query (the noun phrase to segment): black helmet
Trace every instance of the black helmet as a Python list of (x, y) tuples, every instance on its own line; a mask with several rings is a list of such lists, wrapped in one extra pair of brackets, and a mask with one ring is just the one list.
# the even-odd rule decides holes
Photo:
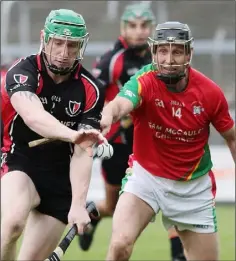
[(172, 21), (174, 22), (167, 22), (160, 24), (158, 24), (154, 32), (153, 37), (149, 37), (149, 42), (153, 56), (153, 63), (159, 70), (161, 65), (155, 60), (155, 56), (157, 49), (158, 45), (168, 44), (170, 45), (175, 44), (184, 45), (184, 50), (186, 55), (190, 55), (190, 60), (184, 64), (178, 65), (170, 65), (174, 67), (179, 66), (184, 66), (184, 70), (176, 74), (166, 74), (159, 72), (158, 74), (158, 78), (163, 81), (167, 84), (175, 84), (184, 77), (185, 77), (185, 73), (186, 69), (191, 62), (191, 56), (192, 58), (191, 50), (193, 47), (193, 38), (189, 26), (185, 24), (178, 22)]

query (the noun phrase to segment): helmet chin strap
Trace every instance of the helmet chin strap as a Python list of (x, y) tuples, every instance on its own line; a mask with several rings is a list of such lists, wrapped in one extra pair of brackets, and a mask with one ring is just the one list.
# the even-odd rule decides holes
[(68, 67), (64, 68), (59, 68), (55, 65), (51, 64), (47, 64), (47, 68), (53, 73), (57, 75), (65, 75), (71, 72), (72, 70), (73, 69)]
[(77, 64), (76, 61), (73, 66), (64, 68), (60, 68), (53, 64), (49, 64), (48, 60), (47, 59), (46, 55), (43, 51), (43, 55), (44, 57), (45, 63), (47, 67), (52, 73), (56, 75), (60, 75), (62, 76), (72, 72)]
[(172, 84), (176, 84), (187, 75), (186, 74), (185, 72), (180, 72), (179, 74), (171, 75), (160, 73), (157, 74), (157, 78), (164, 82), (164, 83), (169, 85)]

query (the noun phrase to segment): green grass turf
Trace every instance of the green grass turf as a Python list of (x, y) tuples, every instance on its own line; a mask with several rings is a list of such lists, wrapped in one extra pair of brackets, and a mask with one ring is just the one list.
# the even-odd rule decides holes
[[(170, 260), (170, 256), (169, 243), (167, 233), (163, 227), (161, 221), (161, 215), (158, 215), (155, 222), (150, 224), (142, 234), (136, 243), (131, 259), (132, 260)], [(88, 252), (84, 252), (79, 249), (77, 237), (73, 241), (63, 259), (64, 260), (105, 260), (106, 252), (108, 248), (109, 240), (111, 233), (111, 219), (107, 218), (100, 223), (97, 229), (93, 244)], [(235, 260), (235, 207), (232, 205), (217, 205), (217, 211), (218, 225), (220, 240), (220, 260)]]

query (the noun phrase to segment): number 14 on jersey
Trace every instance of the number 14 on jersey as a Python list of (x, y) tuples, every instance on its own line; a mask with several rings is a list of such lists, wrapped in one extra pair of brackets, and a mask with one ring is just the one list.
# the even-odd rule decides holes
[(172, 116), (175, 117), (181, 118), (182, 116), (182, 112), (181, 108), (178, 108), (172, 107)]

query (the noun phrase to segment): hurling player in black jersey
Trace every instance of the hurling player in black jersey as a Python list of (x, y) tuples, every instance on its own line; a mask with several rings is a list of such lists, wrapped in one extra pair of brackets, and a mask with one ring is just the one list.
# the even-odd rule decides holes
[[(87, 70), (82, 67), (81, 63), (88, 39), (88, 34), (85, 22), (82, 16), (69, 9), (52, 10), (46, 19), (44, 28), (41, 32), (41, 46), (39, 54), (29, 56), (18, 60), (7, 72), (5, 87), (1, 89), (2, 99), (2, 118), (4, 129), (2, 152), (1, 177), (1, 260), (15, 260), (16, 241), (25, 229), (24, 235), (19, 254), (18, 260), (44, 260), (55, 248), (67, 224), (77, 224), (78, 233), (82, 234), (86, 225), (91, 221), (85, 208), (87, 193), (90, 181), (92, 164), (93, 144), (97, 142), (106, 142), (100, 131), (101, 110), (104, 104), (104, 96), (101, 85)], [(28, 142), (45, 137), (55, 141), (37, 147), (29, 148)]]

